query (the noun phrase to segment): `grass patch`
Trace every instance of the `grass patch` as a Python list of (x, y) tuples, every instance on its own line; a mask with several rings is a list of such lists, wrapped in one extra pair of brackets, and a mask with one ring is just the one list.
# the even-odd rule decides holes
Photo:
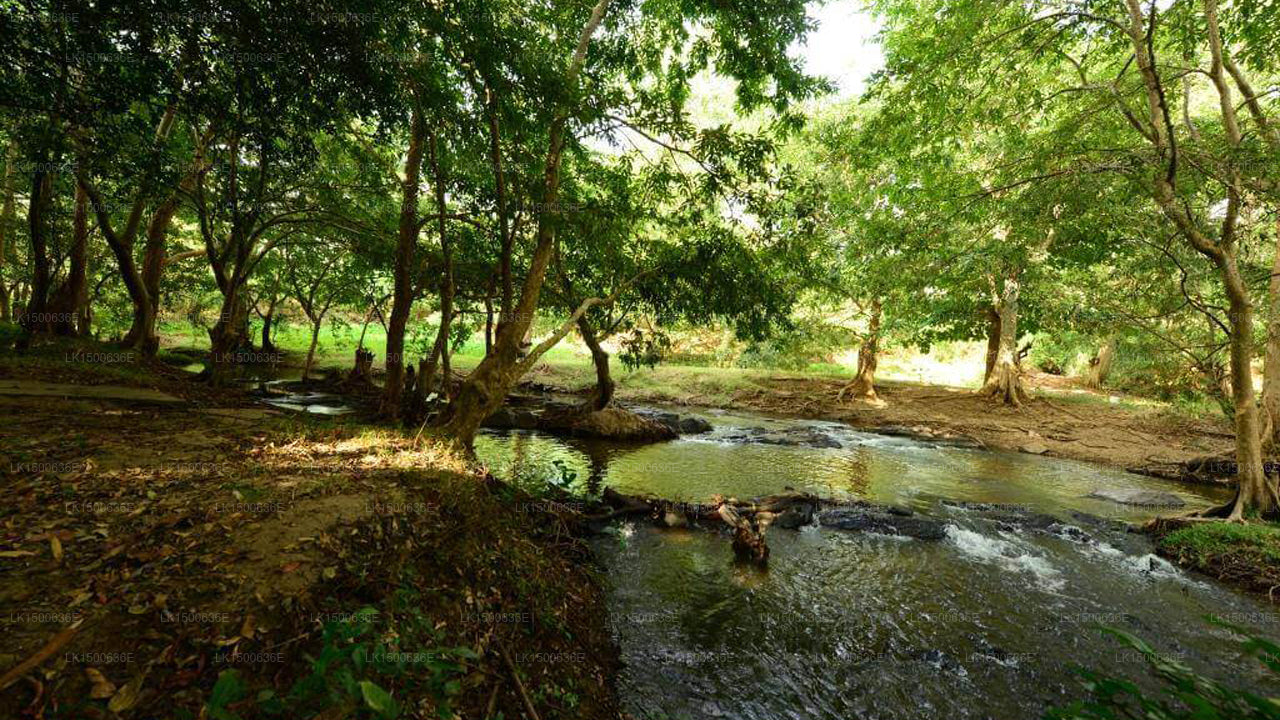
[(1244, 524), (1220, 522), (1201, 522), (1186, 525), (1166, 532), (1157, 539), (1157, 546), (1160, 553), (1187, 567), (1258, 590), (1267, 592), (1280, 585), (1280, 524), (1253, 522)]

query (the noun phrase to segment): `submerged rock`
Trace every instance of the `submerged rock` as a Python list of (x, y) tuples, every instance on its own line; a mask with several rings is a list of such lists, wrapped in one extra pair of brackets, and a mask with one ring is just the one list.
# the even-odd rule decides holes
[(831, 509), (819, 515), (819, 521), (822, 526), (834, 529), (876, 533), (902, 536), (925, 540), (939, 540), (945, 537), (945, 523), (940, 520), (916, 516), (907, 509), (867, 506), (865, 507), (844, 507)]
[(1147, 507), (1163, 507), (1176, 508), (1185, 506), (1185, 501), (1178, 495), (1171, 492), (1130, 488), (1101, 488), (1090, 493), (1088, 497), (1107, 500), (1124, 505)]
[(756, 443), (781, 446), (823, 448), (837, 449), (844, 447), (838, 440), (819, 431), (808, 428), (792, 428), (776, 430), (761, 428), (751, 428), (725, 436), (721, 439), (729, 442)]

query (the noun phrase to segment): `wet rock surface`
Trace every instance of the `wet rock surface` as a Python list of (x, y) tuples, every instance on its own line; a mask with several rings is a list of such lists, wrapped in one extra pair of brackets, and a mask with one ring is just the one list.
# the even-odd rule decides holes
[(634, 408), (633, 410), (636, 414), (656, 422), (680, 434), (699, 434), (709, 432), (713, 429), (709, 422), (701, 418), (689, 415), (683, 415), (670, 411), (647, 408)]
[(819, 523), (824, 527), (848, 531), (867, 532), (908, 537), (924, 540), (941, 540), (946, 536), (945, 521), (915, 515), (912, 511), (896, 507), (865, 504), (830, 508), (818, 515)]
[(726, 442), (755, 443), (784, 446), (839, 449), (843, 447), (842, 443), (834, 437), (816, 429), (799, 427), (780, 429), (752, 428), (741, 428), (720, 438)]
[(1090, 493), (1088, 497), (1107, 500), (1124, 505), (1147, 507), (1163, 507), (1176, 508), (1185, 506), (1186, 502), (1177, 494), (1165, 491), (1147, 490), (1132, 488), (1100, 488)]
[(965, 435), (944, 430), (937, 430), (925, 426), (883, 425), (878, 427), (868, 428), (866, 432), (893, 437), (898, 437), (915, 440), (939, 447), (951, 447), (981, 449), (986, 447), (983, 443), (975, 438)]

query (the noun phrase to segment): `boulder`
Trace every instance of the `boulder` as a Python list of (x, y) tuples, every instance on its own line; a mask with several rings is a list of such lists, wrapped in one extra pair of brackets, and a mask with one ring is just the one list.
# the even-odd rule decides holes
[(1177, 494), (1165, 491), (1147, 490), (1132, 488), (1100, 488), (1090, 493), (1088, 497), (1106, 500), (1125, 505), (1147, 507), (1176, 508), (1185, 506), (1185, 501)]
[(573, 435), (629, 441), (656, 441), (672, 439), (678, 434), (669, 426), (620, 408), (610, 407), (592, 412), (574, 418), (569, 426)]
[(678, 427), (678, 431), (683, 434), (699, 434), (709, 432), (713, 429), (711, 424), (705, 420), (700, 418), (689, 416), (679, 418)]
[(788, 446), (823, 448), (839, 448), (843, 447), (840, 442), (829, 436), (817, 431), (805, 429), (798, 429), (794, 430), (774, 431), (759, 431), (749, 436), (749, 440), (765, 444)]

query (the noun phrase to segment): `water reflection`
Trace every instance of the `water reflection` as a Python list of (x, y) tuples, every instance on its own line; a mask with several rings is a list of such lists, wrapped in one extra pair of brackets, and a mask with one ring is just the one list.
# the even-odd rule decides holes
[[(653, 445), (627, 446), (557, 440), (519, 432), (485, 434), (476, 450), (500, 476), (535, 484), (568, 470), (582, 490), (603, 487), (697, 502), (719, 493), (744, 497), (768, 494), (789, 486), (834, 498), (860, 498), (908, 506), (948, 523), (945, 541), (927, 542), (809, 528), (770, 531), (771, 561), (767, 572), (735, 565), (727, 538), (703, 530), (661, 530), (639, 522), (595, 542), (596, 553), (608, 570), (610, 612), (625, 665), (620, 687), (627, 710), (638, 718), (949, 718), (1031, 718), (1081, 695), (1071, 667), (1077, 663), (1131, 676), (1142, 675), (1143, 662), (1094, 630), (1101, 623), (1140, 634), (1162, 653), (1216, 676), (1274, 694), (1253, 664), (1224, 651), (1224, 634), (1202, 620), (1214, 612), (1271, 637), (1280, 637), (1277, 616), (1271, 607), (1155, 558), (1145, 537), (1072, 518), (1075, 511), (1124, 520), (1142, 520), (1158, 512), (1086, 497), (1098, 487), (1130, 487), (1177, 492), (1191, 508), (1219, 502), (1224, 491), (1179, 485), (1074, 462), (1025, 455), (945, 448), (860, 433), (826, 423), (807, 423), (838, 439), (843, 447), (822, 449), (723, 441), (742, 427), (786, 428), (789, 421), (722, 415), (712, 435)], [(976, 511), (943, 504), (944, 499), (1016, 505), (1086, 525), (1079, 533), (1011, 528)]]

